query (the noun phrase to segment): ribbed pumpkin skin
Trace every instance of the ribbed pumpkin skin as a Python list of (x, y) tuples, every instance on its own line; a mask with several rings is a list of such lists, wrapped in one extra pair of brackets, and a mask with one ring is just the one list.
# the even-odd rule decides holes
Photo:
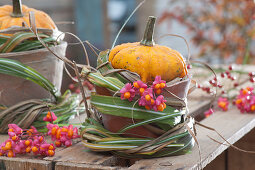
[(30, 8), (26, 7), (28, 6), (22, 5), (23, 17), (13, 17), (11, 16), (13, 8), (13, 7), (9, 5), (5, 5), (0, 7), (0, 30), (8, 28), (12, 26), (22, 26), (22, 22), (26, 22), (29, 26), (29, 13), (30, 11), (34, 11), (34, 12), (36, 23), (37, 28), (58, 29), (53, 21), (45, 12)]
[(128, 43), (119, 45), (113, 48), (109, 55), (109, 61), (115, 69), (125, 69), (130, 71), (135, 72), (140, 75), (142, 81), (145, 82), (153, 81), (157, 75), (160, 75), (163, 80), (170, 81), (178, 77), (183, 78), (187, 73), (186, 65), (180, 53), (168, 47), (159, 45), (149, 46), (140, 45), (139, 41), (134, 43)]

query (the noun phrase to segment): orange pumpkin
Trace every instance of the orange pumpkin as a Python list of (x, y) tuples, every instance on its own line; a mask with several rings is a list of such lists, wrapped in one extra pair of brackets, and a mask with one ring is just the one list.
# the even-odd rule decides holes
[(0, 30), (8, 28), (12, 26), (22, 26), (23, 21), (29, 25), (29, 12), (32, 11), (34, 12), (35, 17), (36, 25), (38, 28), (57, 29), (56, 25), (55, 24), (51, 18), (44, 12), (32, 8), (28, 8), (27, 6), (21, 4), (21, 0), (13, 0), (13, 6), (7, 5), (1, 6), (0, 9)]
[(118, 69), (125, 69), (139, 74), (143, 82), (153, 81), (157, 75), (160, 75), (163, 80), (170, 81), (178, 77), (182, 78), (187, 74), (187, 70), (185, 62), (181, 54), (177, 51), (165, 46), (155, 44), (153, 40), (153, 35), (155, 22), (156, 18), (154, 17), (149, 17), (144, 36), (142, 42), (127, 43), (119, 45), (113, 48), (109, 54), (109, 61), (113, 67), (113, 68)]

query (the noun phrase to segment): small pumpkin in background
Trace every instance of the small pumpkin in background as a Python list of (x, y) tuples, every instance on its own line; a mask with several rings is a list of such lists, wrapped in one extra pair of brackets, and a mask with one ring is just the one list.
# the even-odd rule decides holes
[(177, 51), (165, 46), (155, 44), (153, 40), (153, 35), (156, 18), (154, 17), (149, 17), (144, 35), (144, 36), (141, 42), (127, 43), (122, 44), (117, 46), (112, 49), (109, 55), (109, 61), (114, 69), (125, 69), (130, 71), (135, 72), (140, 75), (142, 81), (145, 82), (153, 81), (157, 75), (160, 75), (162, 79), (168, 82), (178, 77), (182, 78), (187, 74), (187, 70), (185, 62), (181, 54)]
[(24, 21), (26, 23), (29, 25), (29, 12), (33, 11), (34, 12), (36, 24), (37, 28), (40, 28), (53, 29), (51, 30), (58, 29), (53, 21), (45, 12), (31, 8), (28, 7), (24, 5), (22, 5), (21, 0), (12, 0), (13, 4), (13, 6), (9, 5), (5, 5), (0, 7), (0, 30), (6, 29), (12, 26), (22, 26)]

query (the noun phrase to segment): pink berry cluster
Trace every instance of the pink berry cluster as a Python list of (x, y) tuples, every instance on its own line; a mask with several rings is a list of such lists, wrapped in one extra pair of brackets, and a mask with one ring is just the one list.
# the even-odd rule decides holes
[(55, 143), (56, 147), (61, 147), (59, 146), (63, 145), (67, 147), (68, 147), (72, 145), (72, 139), (79, 138), (78, 131), (77, 127), (73, 128), (73, 125), (66, 126), (60, 127), (58, 125), (49, 123), (50, 124), (47, 124), (48, 133), (47, 133), (50, 137), (51, 135), (51, 140), (56, 142)]
[(205, 117), (208, 117), (214, 113), (214, 110), (211, 108), (205, 112), (204, 113)]
[(254, 88), (252, 87), (248, 87), (244, 89), (242, 89), (240, 90), (239, 94), (236, 98), (234, 102), (233, 102), (242, 113), (246, 112), (248, 113), (255, 112), (255, 97)]
[[(79, 86), (77, 82), (73, 81), (71, 81), (73, 82), (69, 84), (68, 88), (73, 92), (79, 94), (81, 91)], [(94, 87), (89, 81), (85, 81), (81, 83), (83, 84), (82, 85), (87, 87), (89, 90), (93, 90), (94, 88)], [(77, 77), (74, 78), (77, 79)]]
[(149, 88), (148, 85), (142, 82), (141, 80), (133, 82), (133, 86), (131, 83), (127, 83), (120, 91), (122, 100), (126, 99), (130, 101), (131, 101), (136, 97), (134, 96), (139, 96), (139, 102), (138, 100), (139, 106), (143, 106), (148, 110), (154, 109), (156, 111), (163, 111), (166, 107), (166, 103), (165, 105), (166, 100), (163, 99), (165, 98), (161, 94), (163, 90), (166, 86), (166, 81), (162, 80), (161, 81), (161, 76), (156, 76), (154, 81), (152, 85)]
[(227, 98), (221, 97), (219, 97), (217, 103), (219, 108), (223, 111), (227, 111), (229, 106), (229, 102)]
[(36, 155), (39, 154), (43, 156), (54, 156), (55, 152), (55, 148), (53, 144), (48, 144), (45, 140), (44, 136), (37, 131), (35, 127), (32, 126), (30, 130), (24, 130), (15, 124), (9, 124), (8, 126), (9, 128), (8, 133), (9, 137), (6, 141), (1, 144), (0, 149), (0, 156), (1, 156), (5, 155), (9, 157), (15, 157), (17, 153), (18, 154), (32, 153)]
[(8, 124), (9, 129), (8, 131), (9, 139), (2, 143), (0, 147), (0, 156), (5, 155), (9, 157), (14, 157), (18, 154), (32, 153), (36, 155), (41, 154), (39, 155), (46, 156), (55, 156), (55, 147), (59, 147), (63, 145), (67, 147), (72, 145), (72, 140), (79, 137), (78, 133), (78, 129), (72, 125), (60, 127), (58, 125), (52, 124), (58, 118), (54, 113), (49, 111), (43, 119), (43, 121), (52, 122), (47, 124), (48, 131), (47, 135), (51, 136), (52, 141), (55, 141), (55, 146), (52, 142), (51, 144), (47, 143), (43, 134), (39, 133), (35, 127), (31, 126), (31, 129), (26, 130), (21, 128), (15, 124)]

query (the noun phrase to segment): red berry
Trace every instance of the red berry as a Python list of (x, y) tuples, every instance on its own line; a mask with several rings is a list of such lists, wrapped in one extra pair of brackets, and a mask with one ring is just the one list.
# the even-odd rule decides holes
[(234, 83), (234, 87), (237, 87), (239, 84), (238, 83)]
[(236, 80), (236, 77), (231, 77), (232, 82), (233, 81)]
[(220, 84), (219, 85), (218, 83), (218, 87), (221, 88), (224, 86)]
[(210, 93), (211, 89), (208, 87), (206, 87), (206, 92), (209, 93)]
[(230, 75), (230, 72), (229, 71), (225, 71), (226, 74), (229, 75)]
[(220, 92), (223, 94), (225, 94), (227, 92), (223, 90), (223, 91)]
[(216, 83), (217, 81), (217, 77), (214, 77), (213, 81), (214, 80)]
[(255, 76), (255, 72), (249, 72), (249, 76), (251, 77)]
[(251, 78), (250, 77), (250, 82), (254, 83), (255, 81), (255, 77)]
[(69, 84), (69, 89), (74, 89), (75, 87), (75, 85), (73, 84)]
[(224, 78), (225, 77), (225, 73), (221, 73), (221, 77)]
[(228, 69), (231, 70), (233, 70), (233, 66), (231, 65), (229, 65)]
[(191, 63), (190, 65), (189, 63), (187, 66), (187, 69), (191, 69), (192, 67)]
[(232, 76), (229, 74), (227, 75), (228, 79), (232, 79)]
[(75, 91), (75, 93), (79, 94), (81, 92), (79, 88), (78, 87)]

